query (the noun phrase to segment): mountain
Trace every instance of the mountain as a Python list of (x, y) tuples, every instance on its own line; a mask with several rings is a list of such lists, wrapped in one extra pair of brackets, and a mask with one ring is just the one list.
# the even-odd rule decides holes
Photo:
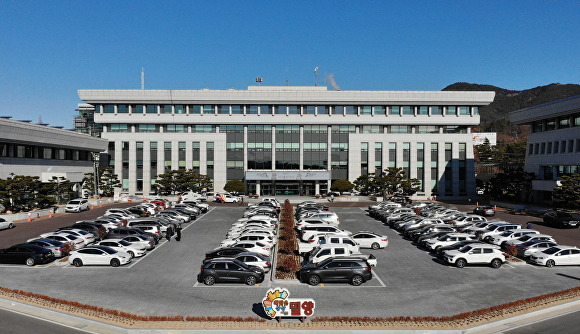
[(461, 82), (457, 82), (446, 87), (442, 91), (495, 91), (496, 95), (494, 101), (487, 106), (480, 107), (479, 110), (481, 117), (481, 124), (477, 131), (482, 132), (498, 132), (498, 141), (512, 141), (525, 138), (530, 130), (528, 126), (516, 126), (509, 123), (508, 113), (517, 110), (577, 95), (580, 95), (580, 85), (574, 84), (563, 84), (555, 83), (520, 91), (506, 89), (490, 85), (484, 85)]

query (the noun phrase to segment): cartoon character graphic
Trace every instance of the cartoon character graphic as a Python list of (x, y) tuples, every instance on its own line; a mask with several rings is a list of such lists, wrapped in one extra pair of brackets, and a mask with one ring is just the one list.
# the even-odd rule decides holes
[(288, 299), (289, 295), (288, 291), (280, 288), (270, 289), (266, 296), (263, 300), (263, 304), (264, 310), (269, 317), (273, 318), (279, 316), (284, 316), (288, 315), (288, 307), (289, 303)]

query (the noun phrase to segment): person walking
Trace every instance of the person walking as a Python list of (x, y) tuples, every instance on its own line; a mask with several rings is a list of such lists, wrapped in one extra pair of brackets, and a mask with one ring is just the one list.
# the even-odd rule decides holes
[(173, 233), (172, 229), (168, 229), (166, 233), (166, 238), (169, 243), (171, 241), (171, 237)]
[(175, 240), (179, 242), (181, 238), (181, 232), (182, 228), (181, 223), (178, 223), (176, 227), (176, 236)]

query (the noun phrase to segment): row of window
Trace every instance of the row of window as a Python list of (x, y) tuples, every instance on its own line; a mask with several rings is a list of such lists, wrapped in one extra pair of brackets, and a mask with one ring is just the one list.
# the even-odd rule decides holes
[[(219, 129), (219, 133), (243, 133), (244, 125), (197, 125), (175, 124), (160, 125), (156, 124), (107, 124), (107, 132), (115, 132), (158, 133), (162, 131), (164, 133), (215, 133)], [(331, 133), (356, 133), (357, 129), (361, 133), (419, 133), (423, 134), (430, 133), (467, 133), (467, 126), (459, 126), (453, 125), (449, 126), (419, 125), (414, 126), (410, 125), (364, 125), (356, 126), (331, 126)], [(274, 125), (276, 133), (300, 133), (300, 125)], [(272, 125), (247, 125), (248, 133), (270, 133), (272, 130)], [(315, 126), (303, 125), (304, 133), (327, 133), (329, 126)]]
[(176, 105), (164, 104), (160, 105), (154, 104), (95, 104), (95, 112), (107, 114), (169, 114), (214, 115), (271, 115), (275, 114), (292, 115), (402, 115), (479, 115), (479, 108), (475, 106), (388, 106), (382, 105), (376, 106), (364, 105), (360, 106), (354, 105), (347, 105), (343, 106), (335, 105)]
[(576, 152), (576, 153), (580, 152), (580, 139), (571, 139), (567, 140), (563, 140), (546, 142), (538, 143), (528, 143), (528, 155), (560, 154), (571, 153)]
[(580, 127), (580, 113), (574, 114), (565, 116), (538, 121), (532, 123), (532, 131), (535, 133), (554, 130), (563, 129), (571, 127)]
[(41, 146), (4, 143), (0, 143), (0, 157), (19, 158), (41, 159), (48, 160), (61, 160), (84, 161), (91, 161), (91, 153), (88, 151)]

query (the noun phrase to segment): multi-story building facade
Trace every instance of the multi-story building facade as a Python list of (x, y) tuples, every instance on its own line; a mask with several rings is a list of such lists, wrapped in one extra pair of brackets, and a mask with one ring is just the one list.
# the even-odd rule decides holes
[(41, 124), (33, 124), (27, 121), (12, 120), (8, 117), (1, 117), (0, 122), (0, 178), (5, 179), (15, 175), (38, 176), (42, 182), (47, 182), (54, 177), (63, 177), (74, 183), (81, 185), (85, 173), (94, 173), (93, 154), (107, 150), (107, 140), (86, 135), (56, 127), (52, 127)]
[(85, 108), (89, 105), (94, 107), (94, 122), (103, 126), (102, 137), (108, 139), (111, 162), (123, 183), (122, 193), (147, 195), (153, 193), (157, 175), (172, 169), (192, 169), (213, 179), (215, 191), (221, 191), (228, 180), (240, 179), (246, 183), (249, 193), (268, 195), (290, 194), (311, 195), (327, 193), (333, 180), (346, 179), (352, 181), (364, 174), (381, 172), (390, 167), (402, 167), (410, 177), (420, 179), (422, 188), (418, 197), (467, 198), (475, 194), (472, 128), (480, 124), (479, 107), (493, 102), (494, 92), (408, 91), (330, 91), (325, 87), (277, 87), (253, 86), (245, 90), (78, 90), (79, 96)]
[(533, 199), (538, 202), (551, 202), (553, 188), (558, 186), (558, 180), (562, 180), (561, 176), (580, 173), (580, 95), (516, 111), (509, 114), (511, 122), (520, 125), (527, 124), (531, 126), (532, 133), (527, 137), (527, 146), (524, 171), (536, 173), (536, 180), (532, 181)]

